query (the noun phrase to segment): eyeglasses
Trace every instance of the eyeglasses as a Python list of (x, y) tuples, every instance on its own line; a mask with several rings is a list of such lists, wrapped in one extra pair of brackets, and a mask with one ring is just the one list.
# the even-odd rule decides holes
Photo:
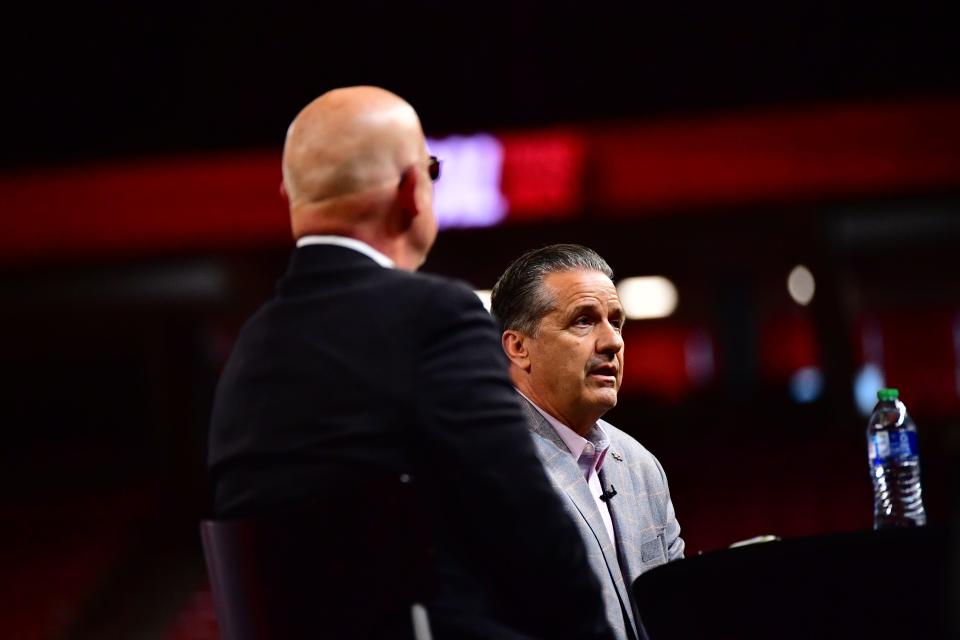
[(432, 181), (436, 182), (439, 178), (441, 173), (441, 161), (435, 156), (430, 156), (429, 159), (428, 169), (428, 173)]

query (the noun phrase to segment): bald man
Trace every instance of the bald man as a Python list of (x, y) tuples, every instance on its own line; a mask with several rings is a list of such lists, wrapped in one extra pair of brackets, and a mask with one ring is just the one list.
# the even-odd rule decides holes
[[(209, 464), (215, 487), (215, 510), (221, 518), (252, 516), (307, 503), (322, 504), (363, 484), (365, 499), (329, 514), (330, 528), (348, 531), (356, 520), (374, 520), (383, 535), (378, 539), (351, 539), (345, 548), (316, 550), (340, 562), (346, 556), (360, 572), (383, 543), (402, 538), (421, 521), (414, 517), (375, 521), (383, 507), (375, 496), (391, 495), (398, 482), (417, 487), (417, 502), (430, 526), (433, 550), (424, 562), (436, 576), (436, 588), (426, 603), (435, 638), (610, 638), (599, 586), (586, 560), (584, 548), (538, 460), (506, 368), (495, 325), (471, 290), (462, 283), (417, 273), (438, 231), (432, 208), (432, 180), (438, 178), (439, 164), (428, 155), (419, 119), (410, 105), (391, 93), (371, 86), (333, 90), (310, 103), (289, 126), (283, 157), (283, 188), (289, 201), (292, 227), (297, 246), (273, 297), (244, 326), (218, 385), (209, 438)], [(339, 583), (317, 590), (318, 608), (333, 594), (362, 613), (363, 591), (352, 602)], [(391, 629), (362, 637), (403, 637)]]

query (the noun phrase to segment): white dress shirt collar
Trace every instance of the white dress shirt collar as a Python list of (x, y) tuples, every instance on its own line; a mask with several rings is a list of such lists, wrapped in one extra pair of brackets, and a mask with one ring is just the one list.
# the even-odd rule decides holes
[(341, 246), (361, 253), (367, 256), (385, 268), (395, 268), (395, 264), (393, 260), (362, 241), (352, 238), (335, 235), (307, 235), (298, 239), (296, 245), (298, 248), (310, 245), (317, 245), (321, 244)]

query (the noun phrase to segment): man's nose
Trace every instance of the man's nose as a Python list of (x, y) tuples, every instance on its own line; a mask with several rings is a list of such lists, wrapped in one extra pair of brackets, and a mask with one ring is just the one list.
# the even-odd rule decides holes
[(601, 335), (598, 338), (596, 347), (599, 353), (610, 354), (616, 354), (622, 349), (624, 344), (621, 333), (618, 329), (608, 322), (602, 323)]

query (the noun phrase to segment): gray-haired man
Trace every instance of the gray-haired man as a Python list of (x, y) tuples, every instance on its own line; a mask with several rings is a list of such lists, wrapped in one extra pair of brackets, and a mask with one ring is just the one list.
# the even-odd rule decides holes
[(510, 375), (521, 396), (537, 451), (565, 507), (579, 527), (592, 566), (603, 586), (607, 617), (618, 638), (645, 638), (630, 592), (630, 584), (645, 570), (683, 556), (684, 545), (669, 494), (665, 473), (655, 457), (630, 436), (599, 418), (616, 404), (623, 371), (624, 345), (621, 333), (625, 317), (608, 265), (596, 252), (579, 245), (561, 244), (530, 251), (515, 260), (498, 280), (492, 294), (492, 311), (502, 327), (502, 346), (510, 361)]

